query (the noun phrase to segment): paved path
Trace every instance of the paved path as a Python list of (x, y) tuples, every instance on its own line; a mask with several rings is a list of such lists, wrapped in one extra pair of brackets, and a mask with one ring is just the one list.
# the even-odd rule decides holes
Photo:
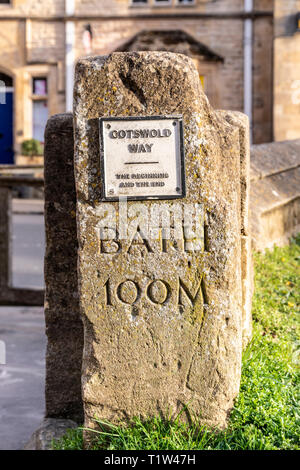
[(37, 200), (13, 200), (12, 235), (12, 283), (14, 287), (43, 288), (44, 284), (43, 276), (44, 238), (45, 238), (44, 231), (43, 201)]
[[(38, 307), (0, 307), (0, 340), (4, 341), (6, 346), (6, 365), (0, 365), (0, 449), (22, 449), (24, 445), (43, 418), (44, 408), (45, 358), (46, 339), (44, 329), (44, 322), (43, 309)], [(27, 287), (43, 288), (44, 225), (43, 218), (43, 201), (37, 201), (13, 200), (13, 234), (12, 240), (13, 262), (13, 286), (18, 287)]]
[(32, 433), (41, 421), (44, 413), (45, 354), (46, 340), (44, 329), (44, 322), (43, 309), (38, 307), (0, 307), (0, 339), (6, 343), (6, 365), (0, 365), (0, 449), (21, 449), (29, 439)]

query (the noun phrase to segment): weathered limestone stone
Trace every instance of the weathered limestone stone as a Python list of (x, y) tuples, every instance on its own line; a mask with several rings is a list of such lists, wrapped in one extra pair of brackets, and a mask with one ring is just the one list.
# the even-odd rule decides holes
[[(80, 304), (85, 334), (83, 360), (83, 396), (86, 426), (95, 427), (94, 416), (114, 421), (128, 419), (137, 415), (144, 417), (159, 414), (174, 415), (187, 404), (204, 422), (221, 428), (225, 426), (229, 411), (238, 392), (241, 368), (242, 333), (241, 217), (240, 188), (240, 129), (212, 110), (200, 86), (198, 74), (191, 60), (181, 54), (141, 52), (143, 53), (115, 53), (107, 57), (97, 57), (80, 60), (76, 68), (74, 99), (75, 153), (75, 174), (77, 197), (77, 223), (79, 247), (78, 267)], [(162, 251), (158, 241), (145, 239), (135, 233), (133, 238), (119, 241), (111, 240), (111, 247), (120, 248), (113, 253), (103, 250), (98, 228), (102, 208), (101, 193), (98, 118), (105, 116), (150, 116), (183, 114), (187, 195), (183, 200), (155, 201), (161, 207), (188, 203), (201, 205), (204, 213), (204, 250), (189, 251), (184, 239)], [(135, 205), (151, 208), (154, 201), (132, 201), (127, 203), (129, 210)], [(118, 211), (118, 202), (105, 202), (113, 207)]]
[(263, 251), (267, 248), (271, 248), (275, 245), (283, 245), (288, 243), (290, 237), (299, 233), (300, 229), (300, 140), (295, 140), (251, 146), (251, 201), (250, 199), (251, 217), (252, 247), (258, 251)]
[(48, 121), (45, 133), (45, 208), (46, 248), (44, 269), (45, 273), (45, 308), (46, 330), (48, 339), (46, 359), (46, 417), (70, 418), (82, 423), (83, 415), (81, 392), (81, 367), (83, 343), (83, 328), (79, 310), (77, 272), (77, 261), (76, 200), (73, 157), (73, 121), (72, 114), (53, 115)]
[(62, 419), (46, 418), (41, 424), (37, 430), (33, 433), (30, 439), (26, 445), (25, 444), (24, 450), (52, 450), (53, 446), (52, 445), (53, 440), (57, 440), (64, 436), (69, 429), (75, 429), (78, 425), (74, 421), (67, 419)]
[(252, 336), (252, 300), (254, 289), (254, 272), (251, 245), (251, 233), (249, 223), (250, 186), (250, 143), (249, 122), (248, 118), (245, 114), (235, 111), (217, 111), (221, 113), (230, 124), (238, 127), (240, 132), (240, 183), (241, 205), (241, 239), (242, 281), (242, 297), (243, 319), (243, 346), (246, 347)]

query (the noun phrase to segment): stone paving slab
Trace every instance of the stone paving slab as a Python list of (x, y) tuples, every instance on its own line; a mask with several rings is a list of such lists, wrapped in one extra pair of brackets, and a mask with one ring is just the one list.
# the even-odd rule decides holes
[(45, 241), (44, 240), (44, 216), (39, 214), (14, 213), (12, 217), (12, 238), (11, 242), (12, 256), (12, 283), (13, 287), (19, 287), (37, 289), (43, 289), (44, 285), (44, 277), (43, 273)]
[(12, 201), (12, 210), (14, 214), (43, 214), (44, 212), (44, 200), (42, 199), (29, 199), (13, 198)]

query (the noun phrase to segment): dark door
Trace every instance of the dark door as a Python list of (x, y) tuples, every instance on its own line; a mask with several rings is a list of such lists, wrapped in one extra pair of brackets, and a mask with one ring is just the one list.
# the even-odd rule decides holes
[(11, 164), (14, 162), (13, 141), (13, 96), (12, 79), (5, 75), (0, 73), (0, 164)]

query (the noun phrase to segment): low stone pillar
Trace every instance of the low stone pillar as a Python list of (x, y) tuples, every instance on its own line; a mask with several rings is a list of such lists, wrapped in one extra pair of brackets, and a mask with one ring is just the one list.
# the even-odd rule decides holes
[(48, 338), (46, 358), (46, 384), (45, 397), (47, 418), (69, 418), (79, 423), (83, 422), (83, 411), (81, 393), (81, 368), (83, 344), (83, 327), (79, 311), (77, 271), (77, 252), (78, 246), (76, 228), (76, 199), (74, 175), (73, 150), (73, 121), (72, 114), (53, 115), (48, 121), (45, 133), (45, 211), (46, 247), (44, 267), (45, 277), (45, 309), (46, 333)]
[[(95, 427), (94, 416), (116, 422), (136, 416), (175, 415), (186, 405), (207, 424), (223, 428), (239, 389), (242, 345), (242, 301), (240, 158), (240, 130), (211, 108), (201, 88), (197, 71), (187, 56), (160, 52), (143, 53), (115, 53), (107, 57), (97, 57), (80, 60), (76, 68), (74, 96), (75, 168), (77, 207), (79, 299), (84, 326), (84, 344), (82, 376), (85, 426)], [(159, 211), (169, 214), (171, 221), (169, 225), (150, 218)], [(146, 231), (149, 217), (152, 231)], [(184, 154), (182, 165), (179, 158)]]
[(241, 199), (240, 203), (241, 217), (241, 257), (242, 263), (241, 267), (242, 271), (242, 297), (243, 325), (242, 329), (243, 343), (244, 349), (252, 338), (252, 299), (254, 291), (254, 273), (252, 251), (251, 247), (252, 242), (249, 217), (250, 195), (250, 143), (249, 120), (245, 114), (235, 111), (216, 111), (221, 114), (230, 124), (238, 127), (240, 135), (240, 189)]
[(7, 290), (11, 283), (11, 223), (12, 207), (11, 188), (3, 186), (5, 187), (0, 187), (0, 292), (0, 301), (1, 299), (1, 295)]

